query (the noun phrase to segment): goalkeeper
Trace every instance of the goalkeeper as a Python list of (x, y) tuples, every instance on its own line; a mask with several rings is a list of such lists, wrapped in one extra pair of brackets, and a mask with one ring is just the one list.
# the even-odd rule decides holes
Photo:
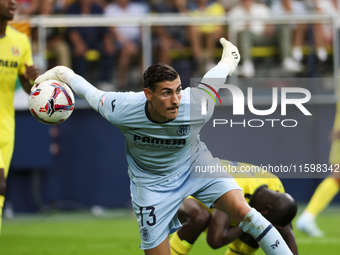
[[(183, 202), (177, 214), (183, 225), (178, 231), (173, 234), (170, 240), (171, 250), (171, 255), (183, 255), (188, 254), (194, 243), (199, 236), (203, 231), (207, 232), (207, 242), (211, 248), (216, 249), (229, 244), (228, 248), (225, 255), (235, 255), (239, 254), (250, 255), (254, 255), (259, 247), (254, 238), (240, 229), (233, 219), (219, 210), (215, 209), (209, 209), (193, 197), (188, 197)], [(285, 193), (284, 188), (279, 178), (269, 172), (247, 173), (236, 172), (243, 166), (246, 167), (253, 166), (248, 164), (221, 160), (223, 166), (233, 165), (238, 169), (232, 174), (237, 182), (243, 190), (243, 194), (247, 202), (258, 211), (277, 228), (288, 245), (295, 255), (299, 254), (297, 248), (291, 222), (295, 216), (297, 211), (297, 206), (294, 200), (289, 194)]]
[[(197, 88), (189, 88), (182, 90), (181, 81), (178, 74), (172, 67), (162, 63), (158, 63), (151, 66), (144, 72), (143, 77), (144, 90), (138, 93), (130, 92), (126, 93), (108, 92), (100, 91), (70, 69), (66, 67), (55, 67), (36, 79), (36, 83), (51, 79), (56, 79), (69, 84), (74, 91), (85, 100), (106, 119), (120, 129), (125, 139), (132, 206), (137, 218), (141, 240), (140, 246), (146, 255), (160, 254), (165, 255), (170, 255), (169, 235), (181, 226), (177, 216), (177, 212), (185, 197), (192, 195), (204, 203), (207, 207), (214, 206), (224, 212), (230, 214), (244, 231), (252, 235), (267, 254), (276, 254), (287, 255), (292, 254), (285, 242), (272, 224), (246, 202), (239, 186), (233, 178), (204, 178), (204, 173), (196, 178), (190, 178), (191, 171), (197, 166), (213, 166), (220, 165), (219, 160), (213, 157), (204, 143), (200, 141), (199, 134), (201, 128), (209, 120), (214, 110), (214, 99), (209, 97), (205, 109), (208, 114), (202, 115), (202, 97), (206, 92)], [(235, 70), (240, 58), (237, 48), (222, 37), (220, 41), (223, 47), (223, 54), (220, 62), (205, 74), (201, 82), (209, 85), (211, 94), (216, 92), (213, 87), (224, 83), (227, 77)], [(272, 244), (279, 244), (274, 249)]]

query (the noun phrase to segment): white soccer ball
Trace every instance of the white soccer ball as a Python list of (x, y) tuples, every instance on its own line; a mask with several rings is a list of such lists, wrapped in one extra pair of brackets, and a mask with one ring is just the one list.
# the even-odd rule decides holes
[(31, 113), (36, 119), (45, 124), (53, 125), (61, 123), (69, 118), (74, 108), (74, 102), (75, 102), (73, 93), (69, 86), (62, 82), (54, 80), (48, 80), (38, 84), (34, 85), (31, 90), (29, 97), (29, 108)]

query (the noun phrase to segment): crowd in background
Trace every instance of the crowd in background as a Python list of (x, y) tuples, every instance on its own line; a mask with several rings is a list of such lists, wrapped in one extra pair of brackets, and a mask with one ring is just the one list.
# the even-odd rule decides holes
[[(240, 51), (242, 60), (237, 75), (248, 78), (256, 77), (256, 64), (254, 58), (254, 47), (259, 46), (258, 51), (265, 50), (270, 51), (274, 45), (279, 57), (280, 68), (285, 72), (296, 75), (306, 69), (303, 63), (306, 51), (304, 47), (310, 39), (313, 43), (313, 52), (318, 62), (323, 63), (329, 59), (333, 36), (331, 25), (319, 23), (307, 24), (287, 24), (273, 25), (260, 20), (254, 21), (239, 21), (235, 20), (228, 26), (209, 24), (194, 26), (156, 26), (152, 28), (153, 50), (153, 62), (159, 61), (172, 65), (177, 65), (187, 75), (202, 75), (215, 64), (217, 57), (221, 54), (215, 54), (219, 38), (223, 36), (228, 39), (228, 34), (235, 33), (237, 39), (236, 43)], [(142, 17), (149, 14), (178, 13), (185, 15), (196, 16), (201, 15), (239, 17), (245, 16), (252, 17), (269, 17), (273, 15), (293, 14), (300, 15), (311, 13), (338, 13), (338, 0), (217, 0), (213, 1), (205, 0), (124, 0), (18, 0), (18, 8), (17, 13), (21, 15), (50, 15), (54, 14), (75, 15), (102, 15), (106, 17)], [(50, 65), (64, 65), (73, 68), (75, 72), (87, 78), (90, 74), (89, 70), (91, 63), (96, 62), (97, 74), (94, 84), (103, 89), (129, 90), (134, 82), (131, 77), (132, 65), (141, 73), (141, 27), (117, 27), (88, 27), (48, 28), (46, 45)], [(37, 37), (37, 31), (33, 29), (31, 35), (34, 54), (38, 56)], [(39, 67), (39, 58), (36, 62)]]

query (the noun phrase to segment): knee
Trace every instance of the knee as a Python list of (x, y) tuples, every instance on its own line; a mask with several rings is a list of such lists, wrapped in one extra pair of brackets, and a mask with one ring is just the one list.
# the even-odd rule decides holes
[(0, 195), (5, 196), (6, 190), (6, 184), (5, 179), (4, 181), (0, 181)]
[(234, 217), (237, 223), (240, 223), (249, 212), (251, 209), (251, 207), (245, 202), (246, 203), (241, 203), (239, 204), (235, 207), (236, 213), (235, 217)]

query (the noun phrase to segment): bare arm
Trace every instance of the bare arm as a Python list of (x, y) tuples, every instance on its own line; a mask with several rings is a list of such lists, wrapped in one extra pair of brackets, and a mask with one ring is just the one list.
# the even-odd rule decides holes
[(298, 255), (298, 250), (295, 238), (292, 227), (292, 225), (291, 223), (284, 227), (280, 227), (276, 226), (276, 227), (287, 244), (290, 249), (294, 255)]
[(333, 142), (338, 139), (340, 138), (340, 129), (338, 130), (334, 130), (334, 129), (330, 131), (329, 138), (331, 142)]
[(30, 93), (30, 90), (32, 86), (32, 84), (31, 82), (35, 80), (38, 76), (39, 75), (39, 71), (37, 67), (33, 65), (31, 66), (27, 66), (25, 63), (26, 67), (26, 70), (24, 75), (19, 75), (19, 78), (22, 86), (24, 90), (28, 93)]
[(224, 246), (232, 242), (243, 234), (243, 231), (237, 226), (232, 226), (230, 225), (231, 221), (231, 219), (228, 215), (221, 211), (217, 209), (215, 209), (212, 214), (212, 216), (209, 224), (209, 228), (207, 236), (207, 241), (210, 246), (214, 249), (216, 249)]
[(283, 8), (284, 6), (285, 11), (290, 12), (292, 11), (292, 0), (283, 0), (282, 2)]
[(70, 40), (74, 47), (74, 54), (78, 57), (84, 55), (87, 50), (88, 49), (86, 44), (78, 31), (74, 30), (70, 32), (69, 35)]
[(339, 9), (338, 2), (338, 0), (332, 0), (333, 7), (337, 10)]

